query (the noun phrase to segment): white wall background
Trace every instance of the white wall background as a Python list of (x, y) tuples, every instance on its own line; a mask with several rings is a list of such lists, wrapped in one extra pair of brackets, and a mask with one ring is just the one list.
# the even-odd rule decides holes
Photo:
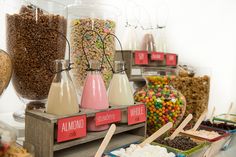
[[(180, 62), (192, 65), (198, 67), (211, 74), (211, 90), (209, 108), (211, 111), (214, 105), (216, 108), (216, 113), (222, 113), (226, 112), (231, 102), (233, 102), (236, 106), (236, 96), (235, 92), (236, 84), (236, 61), (235, 63), (236, 55), (236, 0), (161, 0), (135, 0), (135, 3), (147, 9), (152, 19), (155, 19), (155, 11), (164, 1), (168, 8), (169, 11), (167, 29), (167, 35), (168, 51), (179, 54)], [(0, 99), (0, 113), (18, 110), (23, 105), (19, 102), (11, 85)], [(0, 48), (5, 49), (4, 13), (0, 11)], [(121, 33), (124, 32), (124, 16), (121, 16), (118, 31), (119, 38), (123, 39), (128, 36)], [(125, 10), (124, 3), (131, 0), (116, 1), (114, 0), (106, 0), (106, 1), (120, 8), (121, 12)], [(4, 2), (15, 4), (18, 0), (0, 0), (0, 7), (6, 9), (7, 7), (3, 6)], [(134, 14), (135, 8), (129, 7), (129, 13)], [(65, 3), (69, 3), (73, 0), (56, 0)], [(236, 108), (234, 108), (232, 112), (236, 113)], [(99, 0), (100, 1), (105, 1), (105, 0)]]

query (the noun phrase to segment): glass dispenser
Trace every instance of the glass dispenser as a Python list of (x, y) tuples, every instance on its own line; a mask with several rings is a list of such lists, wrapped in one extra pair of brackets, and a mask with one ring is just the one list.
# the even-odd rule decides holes
[(35, 102), (35, 101), (42, 102), (46, 102), (54, 74), (49, 69), (53, 67), (53, 61), (57, 59), (64, 59), (66, 45), (66, 41), (60, 34), (66, 35), (67, 25), (67, 8), (62, 4), (49, 0), (23, 0), (17, 2), (17, 6), (13, 8), (10, 8), (13, 4), (9, 1), (9, 9), (7, 9), (6, 20), (6, 29), (7, 51), (12, 56), (13, 70), (12, 82), (18, 96), (24, 103)]
[[(69, 25), (69, 33), (71, 46), (72, 50), (71, 57), (75, 68), (72, 70), (73, 74), (73, 78), (75, 81), (77, 90), (81, 95), (86, 77), (86, 73), (87, 63), (83, 54), (82, 45), (82, 38), (83, 34), (88, 30), (93, 30), (100, 33), (99, 34), (103, 37), (110, 33), (115, 33), (118, 10), (110, 5), (102, 3), (97, 0), (80, 0), (82, 1), (75, 0), (74, 4), (68, 5)], [(88, 40), (84, 43), (86, 48), (88, 57), (94, 60), (99, 60), (101, 55), (103, 55), (103, 50), (101, 42), (97, 37), (86, 33), (86, 37)], [(113, 37), (111, 37), (106, 41), (106, 55), (113, 63), (115, 54), (115, 42)], [(108, 63), (105, 61), (103, 65), (103, 70), (101, 71), (102, 77), (105, 83), (107, 88), (112, 77), (112, 72), (110, 71)]]
[[(53, 67), (53, 61), (65, 58), (66, 41), (62, 36), (62, 35), (66, 36), (67, 26), (67, 10), (66, 6), (51, 0), (19, 0), (14, 3), (11, 1), (6, 1), (6, 14), (5, 18), (6, 24), (6, 49), (12, 59), (13, 72), (12, 77), (12, 83), (17, 95), (20, 99), (27, 107), (36, 108), (42, 107), (47, 100), (49, 91), (54, 75), (51, 71)], [(14, 112), (14, 118), (19, 121), (24, 122), (24, 110)]]

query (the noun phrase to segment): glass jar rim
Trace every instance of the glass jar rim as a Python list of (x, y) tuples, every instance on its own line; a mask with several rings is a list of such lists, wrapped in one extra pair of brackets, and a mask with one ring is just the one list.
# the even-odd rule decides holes
[[(75, 1), (76, 2), (67, 6), (68, 10), (68, 14), (70, 14), (77, 15), (77, 16), (81, 15), (83, 11), (87, 11), (87, 10), (91, 12), (101, 11), (105, 11), (105, 12), (107, 11), (112, 14), (112, 15), (117, 17), (121, 15), (121, 14), (120, 10), (116, 7), (108, 4), (100, 3), (92, 4), (86, 1), (87, 2), (83, 2), (79, 3)], [(76, 9), (74, 10), (81, 10), (79, 11), (75, 12), (72, 10)]]

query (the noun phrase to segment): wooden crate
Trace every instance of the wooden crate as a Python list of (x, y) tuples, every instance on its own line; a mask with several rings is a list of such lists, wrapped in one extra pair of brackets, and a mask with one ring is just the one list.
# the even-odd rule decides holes
[[(176, 67), (178, 66), (166, 66), (164, 61), (155, 61), (151, 60), (151, 53), (148, 53), (148, 65), (136, 65), (134, 61), (134, 57), (135, 51), (125, 50), (124, 49), (123, 54), (124, 59), (126, 66), (126, 72), (128, 77), (130, 81), (144, 81), (144, 79), (141, 74), (142, 68), (149, 68), (154, 70), (158, 70), (162, 72), (161, 76), (162, 75), (171, 74), (176, 74)], [(121, 51), (116, 51), (115, 58), (115, 60), (122, 60), (122, 56)], [(178, 54), (177, 57), (176, 55), (177, 59), (176, 61), (178, 65)], [(138, 74), (135, 72), (133, 71), (139, 71)]]
[[(25, 138), (24, 147), (27, 149), (32, 149), (32, 145), (34, 147), (35, 157), (54, 157), (61, 156), (61, 154), (66, 153), (62, 156), (66, 157), (79, 156), (83, 153), (83, 157), (89, 156), (93, 156), (98, 148), (101, 141), (106, 135), (107, 131), (95, 132), (88, 132), (86, 137), (80, 138), (74, 140), (58, 143), (56, 137), (57, 123), (58, 119), (65, 118), (82, 115), (86, 114), (87, 118), (90, 117), (94, 117), (97, 112), (101, 112), (106, 110), (93, 110), (81, 109), (80, 113), (68, 116), (57, 116), (45, 113), (39, 110), (30, 110), (26, 111), (25, 126), (26, 126), (25, 131)], [(121, 124), (117, 124), (117, 128), (115, 134), (115, 140), (113, 140), (107, 149), (107, 151), (123, 145), (135, 142), (145, 137), (146, 135), (146, 123), (141, 123), (133, 125), (123, 124), (119, 123)], [(112, 107), (107, 110), (119, 109), (123, 112), (127, 112), (128, 106), (115, 106), (117, 107)]]

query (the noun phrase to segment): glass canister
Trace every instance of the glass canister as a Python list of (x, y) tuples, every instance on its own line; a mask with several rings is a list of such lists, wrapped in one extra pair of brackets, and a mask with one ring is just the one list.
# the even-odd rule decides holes
[[(60, 34), (66, 35), (67, 27), (67, 9), (64, 5), (48, 0), (23, 0), (18, 2), (17, 6), (13, 8), (9, 8), (6, 17), (6, 30), (7, 52), (11, 54), (13, 65), (13, 71), (12, 82), (18, 96), (26, 103), (36, 101), (45, 102), (48, 96), (48, 94), (54, 75), (50, 69), (54, 68), (53, 60), (64, 59), (66, 45), (66, 41)], [(13, 6), (9, 3), (9, 7)]]
[[(75, 67), (73, 73), (74, 79), (79, 93), (81, 93), (84, 83), (86, 76), (86, 72), (87, 64), (82, 49), (82, 36), (86, 30), (93, 30), (99, 33), (103, 38), (109, 33), (115, 34), (116, 25), (117, 17), (118, 12), (112, 6), (99, 3), (95, 0), (89, 0), (91, 1), (84, 0), (78, 1), (74, 1), (76, 2), (68, 7), (69, 17), (69, 31), (70, 41), (72, 49), (72, 55), (71, 57)], [(103, 53), (102, 48), (102, 43), (98, 37), (87, 34), (85, 38), (86, 38), (85, 48), (87, 52), (88, 58), (95, 60), (99, 60)], [(110, 36), (105, 42), (106, 46), (106, 54), (110, 61), (113, 62), (115, 53), (115, 42), (114, 37)], [(109, 65), (107, 61), (105, 61), (102, 69), (102, 76), (106, 86), (107, 88), (112, 77), (112, 73), (109, 68)]]
[(156, 70), (143, 68), (143, 76), (146, 80), (146, 84), (143, 88), (139, 90), (134, 94), (134, 98), (136, 102), (141, 102), (146, 104), (147, 110), (147, 131), (148, 135), (152, 134), (161, 127), (165, 124), (169, 122), (173, 122), (176, 127), (181, 121), (185, 112), (186, 106), (185, 98), (184, 97), (180, 92), (173, 88), (171, 84), (171, 80), (175, 77), (170, 75), (164, 70)]

